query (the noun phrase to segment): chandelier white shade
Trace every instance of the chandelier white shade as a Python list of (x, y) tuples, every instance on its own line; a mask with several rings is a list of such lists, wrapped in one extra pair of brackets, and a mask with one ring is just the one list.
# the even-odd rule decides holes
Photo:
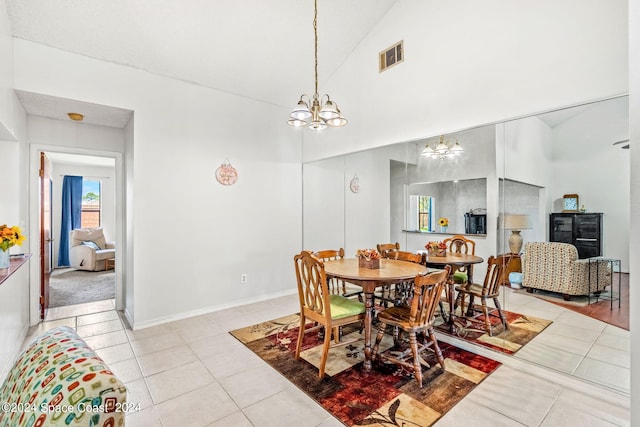
[(453, 142), (450, 140), (445, 140), (445, 136), (440, 136), (438, 144), (434, 144), (434, 148), (432, 148), (430, 144), (426, 145), (421, 154), (423, 156), (430, 158), (437, 158), (441, 159), (450, 158), (456, 157), (460, 155), (464, 152), (463, 148), (459, 145), (458, 141), (454, 137)]
[(331, 127), (338, 127), (346, 125), (347, 121), (340, 111), (337, 105), (330, 99), (329, 95), (325, 94), (321, 96), (318, 93), (318, 47), (317, 24), (317, 0), (314, 0), (314, 19), (313, 23), (314, 33), (315, 63), (315, 91), (312, 97), (304, 93), (291, 113), (288, 120), (288, 124), (292, 126), (299, 127), (308, 126), (311, 130), (319, 131)]

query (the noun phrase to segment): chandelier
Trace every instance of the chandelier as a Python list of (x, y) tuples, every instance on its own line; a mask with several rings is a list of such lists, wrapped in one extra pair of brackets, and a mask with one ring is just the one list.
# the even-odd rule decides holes
[(436, 148), (432, 148), (428, 143), (422, 152), (422, 156), (430, 158), (437, 158), (441, 159), (450, 158), (456, 157), (460, 155), (464, 152), (463, 148), (460, 146), (456, 138), (445, 140), (445, 136), (440, 136), (438, 144), (434, 144)]
[(341, 113), (338, 107), (334, 102), (330, 100), (329, 95), (325, 94), (320, 97), (318, 93), (318, 46), (317, 23), (317, 0), (314, 0), (314, 18), (313, 23), (314, 33), (315, 63), (315, 91), (312, 97), (306, 94), (302, 95), (297, 105), (291, 113), (288, 120), (288, 124), (292, 126), (300, 127), (308, 125), (310, 129), (317, 131), (323, 130), (329, 126), (334, 127), (338, 127), (346, 125), (347, 121)]

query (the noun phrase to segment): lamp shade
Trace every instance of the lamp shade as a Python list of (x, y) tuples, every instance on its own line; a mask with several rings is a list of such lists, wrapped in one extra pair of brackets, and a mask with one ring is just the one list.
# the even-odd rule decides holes
[(326, 101), (319, 113), (319, 116), (325, 120), (334, 119), (334, 118), (338, 118), (340, 114), (338, 113), (336, 105), (331, 101), (329, 100), (327, 101)]
[(528, 215), (520, 214), (506, 214), (504, 220), (504, 229), (520, 230), (532, 228), (532, 224)]
[(300, 100), (290, 115), (290, 119), (299, 120), (306, 120), (308, 119), (313, 115), (309, 109), (308, 105), (302, 100)]

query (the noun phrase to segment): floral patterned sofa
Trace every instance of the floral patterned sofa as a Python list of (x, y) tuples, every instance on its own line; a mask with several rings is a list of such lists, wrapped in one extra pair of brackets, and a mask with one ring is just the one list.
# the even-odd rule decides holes
[[(585, 259), (578, 259), (578, 253), (575, 246), (567, 243), (549, 242), (526, 242), (522, 265), (523, 280), (522, 285), (530, 292), (534, 289), (540, 289), (560, 293), (567, 301), (572, 296), (589, 295), (589, 261)], [(592, 262), (591, 271), (591, 292), (599, 292), (611, 285), (612, 272), (609, 263), (604, 261)]]
[(18, 358), (0, 389), (0, 426), (22, 426), (26, 427), (51, 426), (72, 426), (123, 427), (126, 413), (138, 408), (128, 408), (126, 401), (126, 388), (115, 376), (93, 350), (69, 327), (61, 326), (50, 330), (35, 340)]

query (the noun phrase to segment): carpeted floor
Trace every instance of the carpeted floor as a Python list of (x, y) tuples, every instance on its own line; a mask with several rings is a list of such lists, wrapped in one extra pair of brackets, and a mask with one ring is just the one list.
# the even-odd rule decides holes
[(50, 276), (49, 303), (50, 308), (69, 305), (103, 300), (115, 298), (115, 274), (114, 270), (100, 271), (96, 272), (77, 270), (69, 268), (55, 269)]
[[(360, 425), (430, 426), (454, 406), (498, 367), (500, 363), (444, 343), (440, 344), (445, 360), (446, 371), (442, 370), (435, 360), (435, 355), (428, 353), (425, 358), (431, 367), (424, 372), (424, 385), (421, 390), (413, 378), (395, 365), (376, 363), (370, 373), (364, 372), (362, 367), (364, 358), (362, 334), (355, 328), (351, 331), (345, 330), (344, 340), (354, 336), (361, 338), (356, 343), (330, 349), (325, 379), (319, 380), (317, 366), (320, 356), (320, 343), (315, 332), (306, 335), (301, 360), (295, 361), (294, 354), (298, 331), (299, 317), (295, 314), (288, 316), (229, 332), (347, 426)], [(388, 338), (381, 348), (390, 349), (393, 339)]]

